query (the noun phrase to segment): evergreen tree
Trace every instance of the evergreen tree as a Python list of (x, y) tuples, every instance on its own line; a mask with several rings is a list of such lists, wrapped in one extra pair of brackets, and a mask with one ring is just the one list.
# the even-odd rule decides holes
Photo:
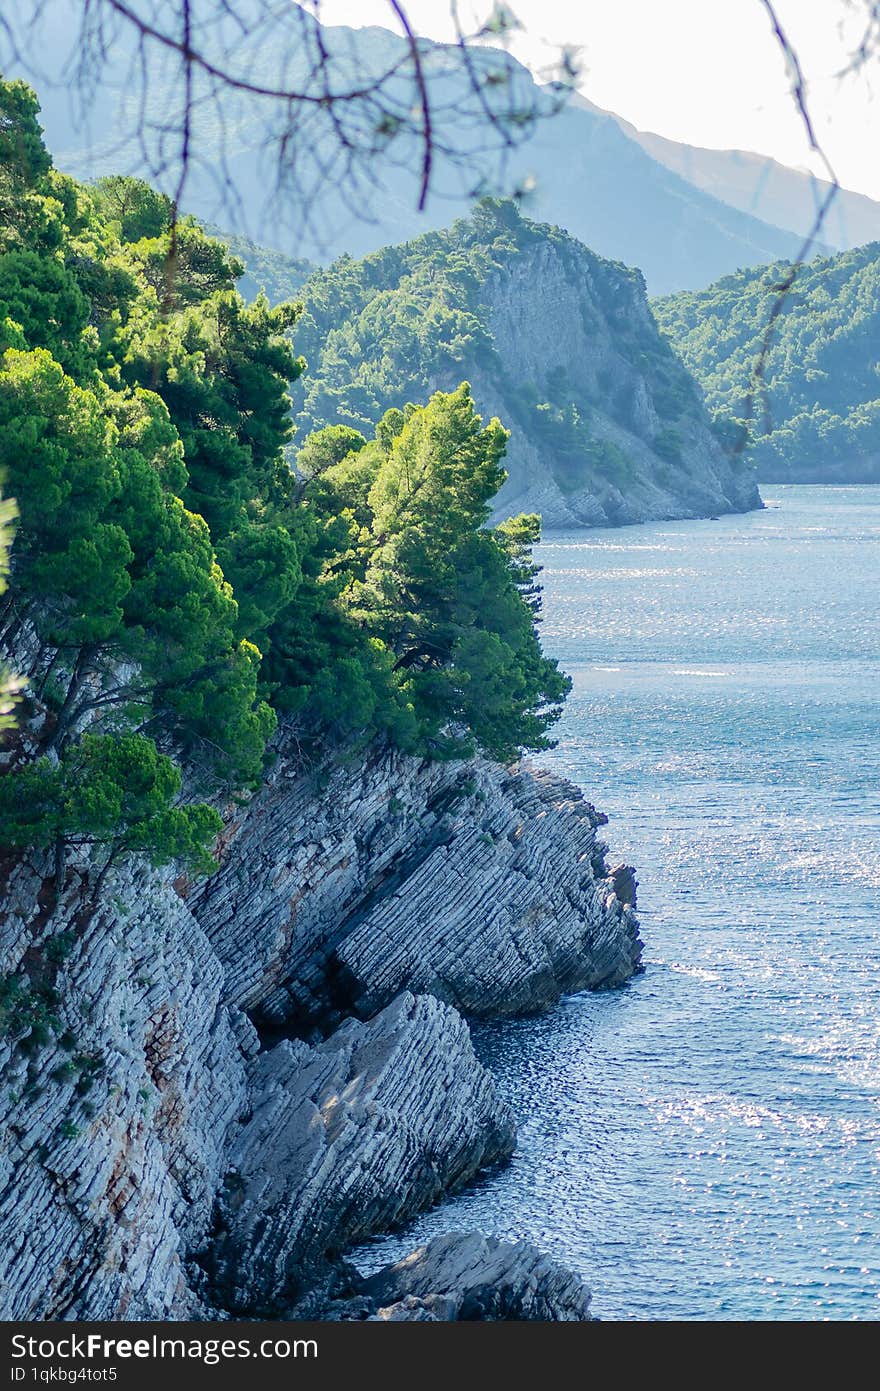
[(483, 429), (466, 383), (453, 393), (437, 393), (425, 408), (405, 413), (397, 434), (389, 437), (386, 456), (367, 498), (372, 515), (364, 580), (352, 585), (351, 600), (355, 611), (378, 632), (394, 655), (394, 669), (423, 719), (426, 735), (436, 748), (458, 751), (471, 746), (467, 730), (486, 751), (501, 758), (514, 758), (522, 747), (546, 747), (545, 731), (556, 719), (569, 682), (541, 652), (534, 629), (534, 613), (520, 591), (532, 576), (524, 567), (524, 549), (537, 539), (536, 519), (520, 520), (498, 538), (485, 529), (491, 500), (505, 478), (500, 463), (508, 436), (496, 419)]
[(206, 804), (175, 806), (182, 784), (181, 773), (167, 756), (160, 754), (152, 740), (136, 735), (85, 735), (56, 765), (46, 758), (7, 773), (0, 781), (0, 844), (9, 847), (53, 847), (56, 859), (56, 891), (63, 887), (66, 851), (72, 846), (89, 847), (100, 857), (96, 893), (113, 863), (124, 853), (142, 853), (157, 867), (178, 859), (197, 873), (209, 873), (215, 866), (209, 848), (223, 826), (218, 812)]

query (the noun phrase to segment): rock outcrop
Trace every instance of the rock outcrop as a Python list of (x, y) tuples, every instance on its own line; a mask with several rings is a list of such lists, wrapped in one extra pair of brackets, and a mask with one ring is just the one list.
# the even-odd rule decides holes
[(251, 1078), (254, 1112), (232, 1141), (207, 1262), (220, 1303), (234, 1311), (279, 1315), (307, 1285), (323, 1278), (328, 1262), (353, 1243), (398, 1224), (512, 1153), (515, 1133), (512, 1115), (498, 1100), (490, 1076), (474, 1057), (467, 1026), (455, 1011), (433, 999), (404, 993), (369, 1023), (349, 1021), (317, 1047), (287, 1040), (256, 1058)]
[[(166, 1319), (278, 1310), (354, 1242), (404, 1219), (511, 1152), (514, 1128), (452, 1005), (488, 1016), (540, 1009), (566, 990), (617, 983), (637, 969), (640, 951), (631, 870), (608, 870), (596, 830), (604, 821), (571, 785), (535, 769), (423, 763), (382, 752), (306, 775), (282, 746), (276, 771), (248, 808), (229, 815), (220, 872), (200, 888), (131, 860), (116, 871), (95, 901), (84, 862), (71, 864), (61, 899), (55, 904), (48, 855), (9, 859), (0, 866), (0, 1312), (6, 1318)], [(499, 1295), (497, 1309), (518, 1307), (515, 1295)], [(403, 1287), (389, 1304), (423, 1296)], [(432, 1293), (453, 1298), (437, 1276)]]
[[(495, 516), (500, 519), (522, 511), (540, 513), (545, 530), (583, 526), (616, 526), (662, 519), (687, 519), (744, 511), (762, 506), (751, 467), (726, 453), (711, 431), (698, 387), (659, 337), (640, 273), (603, 260), (575, 242), (538, 241), (499, 267), (483, 288), (486, 320), (503, 372), (488, 370), (479, 362), (457, 371), (471, 381), (474, 397), (484, 417), (496, 415), (512, 430), (505, 463), (509, 477), (496, 498)], [(541, 433), (516, 405), (514, 394), (523, 380), (543, 385), (557, 378), (567, 383), (557, 408), (574, 407), (588, 424), (593, 440), (588, 453)], [(447, 390), (453, 374), (446, 373), (435, 384)], [(558, 389), (552, 386), (541, 393), (543, 402)]]
[(750, 465), (725, 449), (711, 426), (699, 387), (657, 328), (640, 272), (601, 257), (557, 227), (527, 221), (509, 204), (479, 206), (470, 219), (354, 263), (350, 259), (315, 274), (300, 288), (306, 311), (297, 326), (297, 348), (305, 354), (309, 368), (293, 389), (300, 435), (333, 422), (349, 424), (369, 437), (385, 410), (427, 400), (433, 391), (454, 391), (464, 379), (484, 420), (496, 415), (511, 433), (504, 462), (509, 477), (494, 500), (496, 520), (521, 512), (542, 514), (544, 529), (618, 525), (655, 520), (713, 516), (762, 506)]
[(382, 1320), (491, 1320), (590, 1321), (590, 1292), (579, 1277), (538, 1251), (528, 1242), (510, 1243), (476, 1233), (449, 1233), (434, 1239), (431, 1243), (366, 1280), (361, 1294), (373, 1307), (372, 1317)]
[(508, 771), (488, 762), (422, 763), (388, 752), (376, 753), (355, 770), (339, 768), (305, 776), (289, 751), (252, 805), (225, 864), (192, 899), (192, 909), (224, 963), (231, 1000), (273, 1027), (335, 1023), (350, 1012), (368, 1018), (403, 990), (430, 993), (471, 1015), (496, 1018), (539, 1011), (573, 990), (618, 985), (638, 969), (642, 949), (632, 903), (619, 898), (597, 830), (606, 821), (572, 784), (550, 773), (523, 765)]

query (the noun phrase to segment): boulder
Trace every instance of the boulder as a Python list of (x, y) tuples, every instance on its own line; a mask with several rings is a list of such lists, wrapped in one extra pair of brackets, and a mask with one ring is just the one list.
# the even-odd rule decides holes
[(499, 1320), (590, 1321), (590, 1292), (578, 1276), (524, 1241), (513, 1243), (477, 1233), (452, 1233), (440, 1236), (397, 1263), (387, 1267), (365, 1281), (362, 1293), (375, 1307), (371, 1317), (380, 1320)]
[(455, 1011), (432, 998), (403, 994), (367, 1024), (351, 1019), (317, 1047), (287, 1040), (256, 1058), (251, 1075), (252, 1113), (231, 1145), (206, 1262), (216, 1302), (234, 1312), (277, 1316), (309, 1285), (320, 1281), (347, 1246), (400, 1223), (512, 1153), (515, 1133), (511, 1114), (498, 1098), (490, 1075), (476, 1059), (466, 1024)]

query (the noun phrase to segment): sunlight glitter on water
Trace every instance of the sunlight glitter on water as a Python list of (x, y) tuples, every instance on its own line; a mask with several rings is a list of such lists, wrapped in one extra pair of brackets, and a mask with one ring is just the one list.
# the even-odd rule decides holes
[[(477, 1027), (474, 1041), (519, 1117), (519, 1146), (511, 1166), (357, 1257), (372, 1268), (440, 1231), (469, 1226), (531, 1240), (580, 1271), (594, 1289), (594, 1310), (604, 1318), (876, 1319), (880, 1313), (880, 951), (880, 619), (880, 488), (774, 488), (774, 509), (715, 522), (676, 523), (546, 538), (539, 557), (545, 565), (545, 645), (574, 676), (574, 688), (547, 765), (575, 780), (611, 818), (606, 834), (614, 855), (636, 865), (648, 971), (620, 992), (567, 999), (544, 1018)], [(676, 570), (657, 575), (656, 550), (677, 551)]]

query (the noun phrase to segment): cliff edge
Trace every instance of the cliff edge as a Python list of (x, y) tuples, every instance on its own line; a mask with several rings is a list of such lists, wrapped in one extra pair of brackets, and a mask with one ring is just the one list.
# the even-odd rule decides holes
[(7, 1319), (217, 1318), (225, 1313), (281, 1316), (323, 1300), (326, 1317), (346, 1317), (351, 1298), (364, 1317), (505, 1317), (585, 1317), (589, 1296), (574, 1278), (531, 1250), (470, 1237), (367, 1290), (343, 1258), (347, 1246), (404, 1220), (511, 1154), (514, 1121), (477, 1058), (458, 1010), (498, 1017), (544, 1008), (566, 990), (620, 983), (638, 968), (641, 951), (631, 870), (609, 871), (597, 831), (604, 820), (570, 784), (525, 765), (508, 771), (487, 763), (431, 764), (376, 750), (363, 763), (304, 771), (282, 740), (274, 776), (247, 808), (227, 817), (222, 868), (202, 886), (129, 862), (93, 901), (82, 869), (74, 863), (58, 905), (50, 907), (50, 864), (36, 855), (3, 864), (0, 968), (6, 981), (0, 1049), (0, 1314)]

